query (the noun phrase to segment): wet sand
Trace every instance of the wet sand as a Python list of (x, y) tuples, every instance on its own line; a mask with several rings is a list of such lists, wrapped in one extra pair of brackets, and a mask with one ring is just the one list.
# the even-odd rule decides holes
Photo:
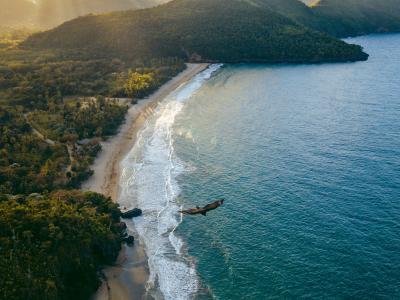
[[(110, 197), (117, 203), (118, 197), (120, 170), (120, 162), (128, 153), (133, 146), (136, 140), (137, 134), (147, 118), (151, 115), (158, 104), (161, 101), (180, 86), (208, 67), (208, 64), (187, 64), (187, 68), (164, 85), (148, 98), (139, 101), (139, 103), (130, 107), (127, 114), (125, 123), (122, 125), (118, 134), (106, 141), (102, 143), (102, 150), (91, 168), (94, 170), (94, 175), (82, 185), (82, 189), (98, 192)], [(146, 292), (146, 285), (149, 274), (146, 255), (143, 244), (136, 238), (134, 247), (128, 247), (124, 245), (117, 261), (115, 265), (105, 269), (103, 283), (93, 298), (97, 300), (153, 299)], [(137, 235), (133, 232), (132, 234), (136, 237)]]

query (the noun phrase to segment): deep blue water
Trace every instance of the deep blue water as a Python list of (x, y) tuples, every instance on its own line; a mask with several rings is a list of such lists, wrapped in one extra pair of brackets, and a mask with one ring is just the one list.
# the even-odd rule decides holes
[(233, 299), (309, 298), (400, 299), (400, 35), (375, 35), (348, 40), (362, 45), (371, 56), (367, 62), (341, 64), (264, 66), (260, 65), (227, 65), (219, 70), (192, 95), (176, 118), (173, 128), (174, 152), (185, 164), (187, 170), (177, 177), (180, 193), (178, 201), (187, 208), (208, 203), (219, 197), (226, 198), (226, 205), (204, 217), (185, 217), (175, 233), (184, 240), (187, 253), (195, 260), (196, 271), (202, 286), (198, 298)]

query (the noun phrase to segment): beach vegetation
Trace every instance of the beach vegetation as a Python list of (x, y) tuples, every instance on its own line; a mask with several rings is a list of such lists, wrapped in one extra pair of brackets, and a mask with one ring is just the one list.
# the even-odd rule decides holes
[[(129, 103), (119, 98), (130, 97), (140, 98), (146, 96), (186, 67), (180, 59), (156, 59), (149, 61), (125, 61), (118, 59), (93, 58), (77, 52), (22, 50), (15, 46), (6, 49), (0, 49), (0, 153), (0, 193), (15, 194), (25, 194), (48, 191), (60, 188), (77, 188), (83, 180), (87, 179), (92, 173), (90, 166), (101, 148), (101, 141), (114, 134), (124, 120)], [(14, 36), (19, 39), (20, 35), (7, 34), (8, 38)]]
[[(0, 49), (0, 299), (88, 299), (99, 285), (100, 271), (103, 266), (114, 261), (120, 248), (120, 236), (114, 225), (119, 219), (120, 214), (116, 205), (102, 195), (73, 190), (94, 173), (90, 167), (101, 148), (101, 141), (113, 135), (124, 121), (129, 102), (124, 97), (145, 97), (186, 67), (182, 60), (174, 58), (144, 60), (123, 60), (117, 57), (110, 59), (94, 57), (79, 51), (27, 50), (18, 48), (22, 35), (8, 33), (1, 39), (7, 42), (7, 46)], [(126, 90), (127, 82), (130, 86), (128, 95)]]
[(143, 93), (147, 91), (154, 83), (154, 75), (151, 73), (147, 73), (143, 74), (129, 70), (127, 78), (125, 85), (125, 92), (127, 96), (131, 98), (135, 98), (140, 97), (141, 93)]
[[(8, 45), (0, 48), (0, 299), (88, 299), (98, 288), (101, 268), (114, 262), (120, 248), (121, 236), (114, 226), (119, 220), (120, 213), (116, 205), (102, 195), (73, 190), (94, 173), (90, 167), (101, 148), (101, 141), (115, 134), (124, 120), (129, 103), (124, 97), (144, 97), (185, 68), (183, 61), (178, 59), (129, 60), (97, 58), (78, 51), (30, 50), (19, 49), (21, 34), (6, 33), (1, 40)], [(125, 87), (130, 77), (132, 87), (128, 96)]]
[(120, 249), (120, 239), (121, 233), (118, 226), (120, 213), (117, 205), (112, 203), (111, 199), (92, 192), (68, 191), (60, 191), (47, 194), (33, 194), (29, 196), (9, 196), (3, 194), (0, 199), (0, 298), (9, 300), (26, 299), (88, 299), (99, 285), (99, 273), (104, 265), (113, 263), (117, 256)]

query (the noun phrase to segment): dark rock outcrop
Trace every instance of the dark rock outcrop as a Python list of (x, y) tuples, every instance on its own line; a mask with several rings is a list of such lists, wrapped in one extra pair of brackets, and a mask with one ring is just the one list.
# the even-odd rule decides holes
[(116, 229), (120, 231), (121, 232), (125, 232), (127, 230), (127, 226), (125, 222), (119, 222), (121, 223), (116, 223), (115, 225)]
[(124, 238), (123, 239), (122, 241), (126, 243), (128, 245), (133, 245), (134, 243), (134, 237), (130, 235)]
[(131, 218), (138, 217), (142, 215), (142, 210), (137, 208), (135, 208), (130, 210), (129, 210), (125, 212), (122, 212), (122, 218), (126, 219)]

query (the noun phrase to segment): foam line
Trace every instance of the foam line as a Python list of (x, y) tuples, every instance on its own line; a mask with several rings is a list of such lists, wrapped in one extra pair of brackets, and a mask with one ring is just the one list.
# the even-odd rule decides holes
[(175, 154), (173, 143), (173, 127), (176, 117), (182, 110), (186, 102), (221, 65), (211, 65), (208, 69), (199, 74), (186, 84), (182, 86), (161, 102), (139, 133), (139, 138), (130, 152), (121, 164), (123, 171), (120, 181), (121, 187), (120, 204), (127, 207), (140, 207), (143, 211), (143, 217), (132, 220), (134, 226), (145, 245), (146, 252), (149, 259), (150, 278), (147, 287), (151, 289), (159, 289), (165, 299), (189, 299), (197, 290), (199, 284), (195, 269), (182, 254), (183, 241), (175, 235), (175, 231), (184, 218), (178, 214), (179, 208), (176, 199), (180, 192), (176, 179), (178, 175), (185, 171), (183, 164)]

